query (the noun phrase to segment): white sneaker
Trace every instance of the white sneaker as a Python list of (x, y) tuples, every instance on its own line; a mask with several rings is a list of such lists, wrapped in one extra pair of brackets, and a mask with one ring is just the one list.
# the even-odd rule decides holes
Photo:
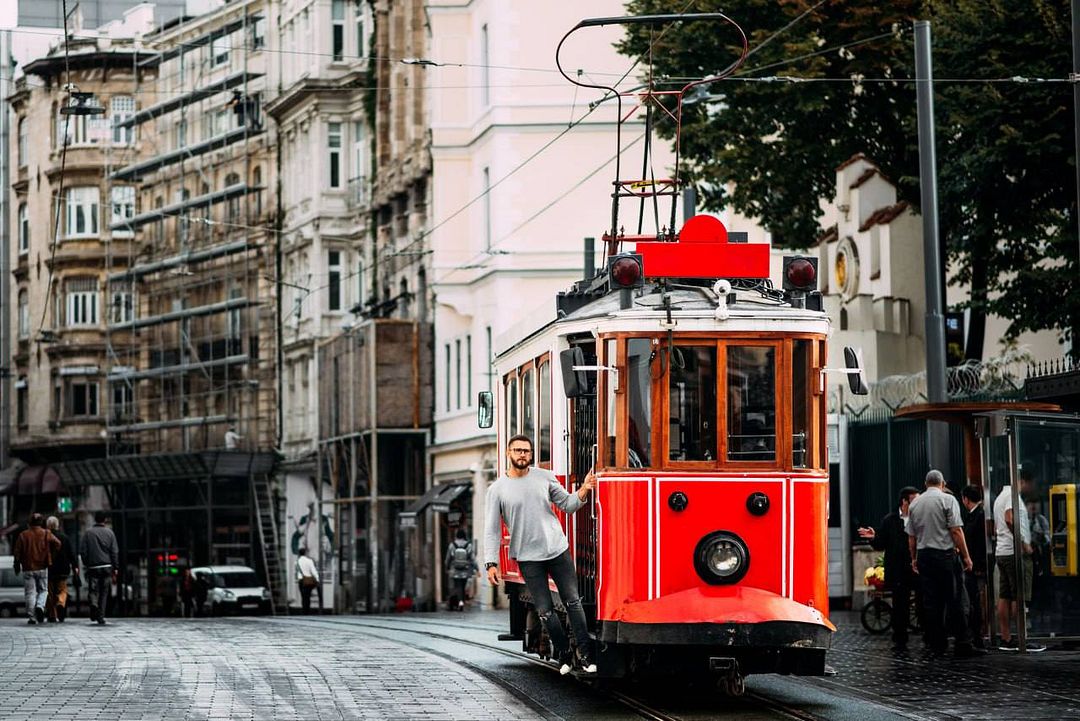
[(597, 667), (595, 663), (591, 663), (583, 667), (582, 671), (587, 674), (593, 674), (597, 673)]
[(568, 675), (571, 671), (571, 665), (567, 663), (563, 663), (560, 668), (559, 671), (561, 675)]

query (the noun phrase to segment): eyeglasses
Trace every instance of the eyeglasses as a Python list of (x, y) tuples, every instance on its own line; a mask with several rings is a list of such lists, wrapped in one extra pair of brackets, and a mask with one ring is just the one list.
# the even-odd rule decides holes
[(511, 448), (508, 452), (519, 455), (532, 455), (532, 449), (519, 448)]

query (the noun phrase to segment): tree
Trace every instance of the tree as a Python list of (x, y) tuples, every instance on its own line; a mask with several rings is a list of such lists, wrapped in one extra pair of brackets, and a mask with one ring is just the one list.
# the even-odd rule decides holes
[[(911, 0), (810, 3), (806, 0), (740, 0), (724, 4), (724, 11), (748, 29), (751, 51), (761, 45), (735, 77), (709, 86), (708, 101), (687, 104), (683, 113), (682, 156), (707, 208), (730, 207), (761, 220), (779, 246), (807, 247), (819, 233), (820, 202), (835, 197), (835, 166), (861, 151), (897, 184), (900, 197), (918, 206), (918, 167), (912, 23), (917, 16), (931, 19), (934, 35), (934, 62), (936, 78), (1066, 77), (1069, 70), (1066, 0), (1036, 0), (1021, 11), (1007, 10), (999, 0), (960, 0), (928, 6)], [(1080, 323), (1080, 301), (1067, 292), (1077, 267), (1073, 200), (1069, 87), (1064, 83), (938, 83), (935, 88), (942, 237), (946, 252), (958, 270), (950, 282), (971, 284), (968, 357), (981, 357), (984, 313), (990, 310), (1010, 320), (1008, 336), (1044, 328), (1070, 329)], [(662, 34), (643, 26), (631, 27), (619, 49), (633, 57), (651, 50), (656, 75), (662, 78), (703, 77), (729, 65), (737, 50), (735, 34), (696, 22), (685, 22)], [(716, 0), (631, 0), (627, 9), (634, 14), (720, 11)], [(760, 81), (769, 76), (797, 77), (807, 82)], [(673, 136), (671, 123), (656, 126), (663, 136)], [(779, 36), (773, 33), (807, 13)]]

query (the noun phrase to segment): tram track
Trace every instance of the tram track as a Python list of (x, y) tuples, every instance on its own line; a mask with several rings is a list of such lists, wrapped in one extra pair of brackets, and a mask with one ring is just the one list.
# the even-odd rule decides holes
[[(358, 632), (388, 638), (384, 635), (371, 632), (409, 633), (464, 645), (524, 662), (556, 675), (559, 670), (549, 663), (523, 652), (499, 648), (480, 642), (432, 630), (432, 626), (462, 630), (466, 628), (452, 623), (401, 618), (376, 622), (362, 619), (306, 618), (277, 619), (279, 621), (357, 629)], [(601, 687), (596, 682), (584, 681), (596, 691), (642, 718), (651, 721), (685, 721), (681, 717), (659, 708), (642, 698), (614, 689)], [(550, 716), (551, 712), (541, 701), (530, 695), (528, 691), (508, 681), (498, 674), (473, 663), (435, 649), (425, 647), (424, 651), (464, 666), (490, 680), (511, 693), (522, 696), (536, 710)], [(779, 718), (797, 721), (823, 721), (819, 716), (748, 690), (742, 698)], [(500, 629), (485, 627), (495, 631)]]

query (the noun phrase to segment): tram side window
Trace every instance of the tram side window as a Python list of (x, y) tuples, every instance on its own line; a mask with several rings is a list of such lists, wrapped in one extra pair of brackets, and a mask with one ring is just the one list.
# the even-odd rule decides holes
[(517, 435), (520, 431), (520, 427), (517, 414), (518, 402), (517, 380), (516, 376), (512, 376), (507, 380), (506, 387), (506, 402), (504, 406), (506, 410), (507, 426), (507, 438)]
[(651, 455), (652, 385), (651, 365), (652, 347), (651, 339), (629, 339), (627, 343), (628, 407), (628, 466), (633, 467), (647, 467), (652, 465)]
[[(606, 422), (605, 466), (612, 467), (616, 465), (617, 421), (616, 402), (616, 390), (617, 374), (607, 373), (604, 381), (606, 392)], [(616, 340), (610, 339), (605, 341), (604, 348), (604, 364), (610, 367), (616, 366), (617, 360)]]
[(539, 438), (538, 463), (551, 463), (551, 386), (550, 363), (546, 361), (539, 366), (539, 406), (538, 410), (539, 428)]
[(727, 393), (728, 415), (727, 421), (728, 445), (727, 455), (729, 461), (774, 461), (776, 457), (775, 368), (775, 350), (772, 346), (732, 346), (727, 348)]
[(792, 464), (794, 468), (809, 468), (809, 430), (811, 426), (811, 399), (810, 366), (811, 342), (804, 340), (794, 340), (792, 347)]
[(673, 461), (710, 461), (716, 458), (716, 435), (715, 422), (717, 409), (716, 382), (717, 355), (716, 346), (677, 346), (672, 349), (669, 376), (669, 459)]
[(535, 448), (536, 441), (535, 428), (535, 414), (534, 371), (530, 368), (521, 375), (521, 400), (522, 420), (521, 433), (531, 438)]

